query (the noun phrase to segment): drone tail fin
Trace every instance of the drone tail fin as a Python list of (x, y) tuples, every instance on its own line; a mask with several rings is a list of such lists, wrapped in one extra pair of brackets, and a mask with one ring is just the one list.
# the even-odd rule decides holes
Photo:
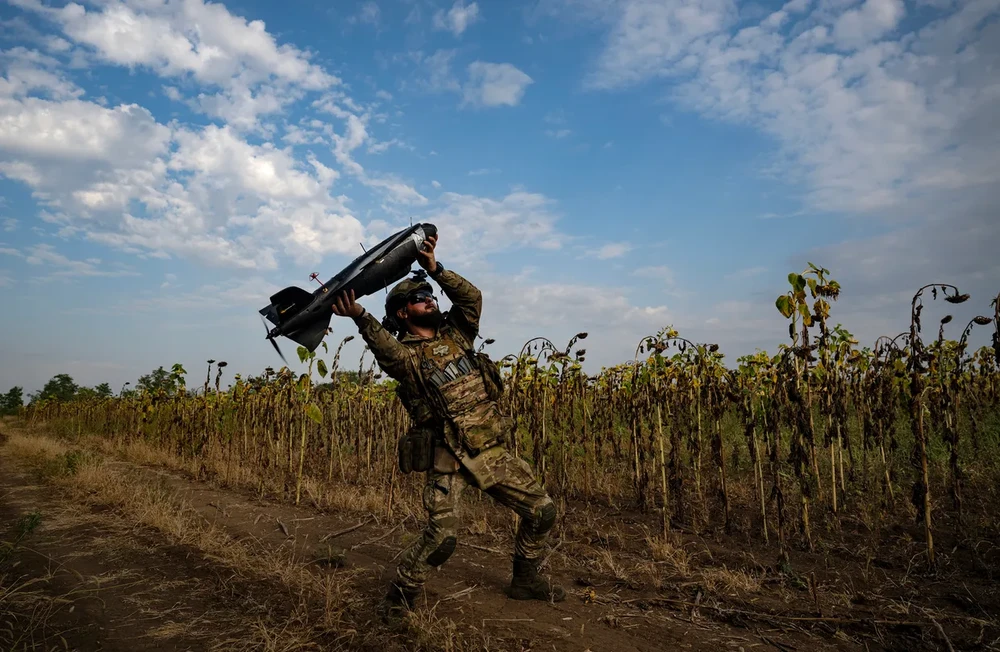
[(317, 319), (304, 327), (284, 334), (287, 337), (307, 349), (311, 352), (316, 350), (328, 332), (332, 313), (329, 313), (325, 320), (321, 318)]
[(310, 292), (295, 286), (291, 286), (281, 290), (270, 297), (271, 303), (259, 312), (276, 326), (287, 322), (296, 314), (310, 304), (314, 297)]

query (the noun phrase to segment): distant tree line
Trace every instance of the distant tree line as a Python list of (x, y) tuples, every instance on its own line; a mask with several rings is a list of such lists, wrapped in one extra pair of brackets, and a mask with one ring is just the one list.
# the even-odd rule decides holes
[[(78, 385), (70, 374), (63, 373), (53, 376), (40, 391), (28, 393), (27, 397), (29, 405), (41, 400), (53, 400), (63, 402), (113, 397), (115, 393), (107, 382), (91, 387)], [(181, 392), (190, 396), (196, 395), (201, 391), (207, 391), (208, 383), (202, 388), (193, 389), (185, 386), (182, 379), (183, 369), (176, 364), (171, 371), (161, 366), (140, 377), (132, 388), (131, 383), (126, 381), (117, 395), (127, 396), (139, 393), (163, 393), (171, 395)], [(328, 376), (329, 381), (315, 385), (315, 391), (330, 391), (337, 385), (375, 382), (374, 375), (370, 372), (360, 373), (355, 370), (338, 370)], [(4, 394), (0, 394), (0, 415), (14, 415), (24, 406), (25, 397), (22, 386), (15, 386)]]

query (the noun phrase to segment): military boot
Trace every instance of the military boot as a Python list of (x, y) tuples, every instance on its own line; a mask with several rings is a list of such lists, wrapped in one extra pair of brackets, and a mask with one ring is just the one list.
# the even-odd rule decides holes
[(565, 599), (565, 592), (560, 586), (551, 584), (543, 578), (538, 576), (538, 570), (539, 560), (531, 560), (515, 557), (513, 561), (513, 575), (511, 584), (507, 591), (508, 598), (519, 600), (527, 600), (531, 599), (558, 602)]
[(416, 600), (419, 596), (419, 589), (412, 589), (398, 586), (396, 583), (391, 583), (388, 591), (379, 609), (383, 621), (387, 623), (399, 620), (403, 616), (405, 612), (412, 610)]

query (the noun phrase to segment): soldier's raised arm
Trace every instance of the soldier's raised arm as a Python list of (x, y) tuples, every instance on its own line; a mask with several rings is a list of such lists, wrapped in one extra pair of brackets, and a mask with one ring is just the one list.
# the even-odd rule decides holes
[(449, 314), (453, 323), (467, 332), (468, 336), (473, 341), (478, 334), (482, 307), (482, 294), (479, 289), (456, 272), (444, 269), (439, 263), (437, 274), (429, 274), (440, 286), (443, 292), (452, 303)]
[(382, 371), (394, 379), (399, 380), (408, 375), (411, 361), (411, 352), (383, 327), (379, 321), (359, 304), (354, 301), (353, 289), (349, 295), (343, 294), (337, 298), (332, 307), (333, 312), (338, 315), (351, 317), (357, 326), (360, 334), (368, 345)]
[(453, 304), (449, 312), (451, 322), (464, 331), (473, 342), (478, 334), (482, 307), (482, 295), (480, 290), (456, 272), (444, 268), (436, 259), (434, 251), (439, 236), (435, 235), (425, 240), (423, 249), (418, 250), (418, 263), (427, 271), (429, 276), (440, 285), (444, 293)]

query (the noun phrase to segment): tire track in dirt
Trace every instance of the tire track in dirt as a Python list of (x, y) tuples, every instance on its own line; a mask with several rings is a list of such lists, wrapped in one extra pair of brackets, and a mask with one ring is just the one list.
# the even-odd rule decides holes
[[(575, 566), (556, 568), (553, 577), (567, 588), (567, 601), (556, 604), (510, 601), (502, 592), (510, 577), (509, 553), (498, 542), (463, 531), (459, 549), (443, 568), (429, 578), (425, 598), (414, 616), (418, 626), (394, 635), (388, 631), (382, 639), (412, 650), (416, 642), (402, 637), (434, 631), (429, 642), (480, 641), (478, 649), (639, 651), (675, 649), (691, 650), (786, 649), (862, 649), (848, 641), (823, 639), (789, 630), (756, 626), (745, 627), (699, 618), (688, 610), (656, 608), (639, 592), (598, 579), (598, 595), (573, 580), (594, 577), (592, 570)], [(202, 649), (208, 640), (226, 640), (225, 622), (235, 633), (255, 625), (245, 618), (248, 596), (259, 595), (258, 623), (288, 618), (291, 608), (278, 609), (283, 588), (249, 581), (201, 550), (167, 544), (161, 532), (108, 533), (125, 526), (112, 513), (91, 510), (92, 530), (80, 529), (72, 545), (54, 536), (50, 555), (68, 566), (83, 564), (82, 577), (116, 572), (136, 577), (131, 587), (112, 587), (105, 611), (75, 612), (77, 631), (103, 635), (108, 645), (79, 649), (114, 649), (114, 641), (144, 641), (145, 648), (133, 646), (121, 649)], [(138, 472), (148, 484), (164, 488), (189, 511), (242, 544), (253, 546), (259, 555), (270, 555), (334, 580), (333, 584), (358, 596), (353, 602), (370, 611), (371, 620), (345, 624), (377, 629), (382, 627), (373, 613), (397, 556), (410, 537), (418, 535), (421, 523), (353, 514), (329, 514), (317, 509), (258, 498), (242, 491), (216, 488), (175, 471), (108, 459), (102, 465), (124, 476)], [(103, 565), (88, 567), (93, 561), (79, 562), (77, 547), (92, 550), (121, 533), (135, 538), (131, 555), (101, 560)], [(10, 472), (9, 456), (0, 451), (4, 461), (0, 487), (29, 486), (24, 473)], [(191, 582), (191, 588), (171, 592), (174, 602), (156, 596), (150, 585)], [(80, 505), (48, 494), (49, 507), (55, 513), (81, 513)], [(195, 628), (211, 621), (198, 613), (214, 613), (220, 629), (200, 639)], [(8, 505), (4, 498), (4, 521), (32, 501)], [(34, 483), (35, 493), (53, 492)], [(296, 596), (286, 590), (285, 601), (294, 601)], [(168, 639), (170, 645), (155, 647)]]
[(25, 514), (39, 513), (39, 526), (24, 538), (8, 560), (3, 584), (7, 587), (25, 586), (7, 597), (0, 606), (0, 616), (7, 626), (0, 635), (2, 649), (61, 649), (135, 651), (206, 649), (212, 644), (240, 636), (257, 626), (257, 619), (268, 620), (276, 615), (264, 588), (215, 563), (190, 546), (170, 544), (157, 532), (125, 522), (108, 509), (69, 502), (7, 455), (0, 455), (3, 467), (0, 477), (0, 518), (5, 536)]
[[(587, 591), (575, 585), (572, 573), (557, 573), (552, 576), (569, 590), (566, 602), (552, 604), (509, 600), (502, 591), (510, 579), (509, 553), (495, 542), (465, 533), (455, 554), (429, 578), (420, 606), (439, 616), (533, 642), (532, 649), (581, 650), (604, 650), (648, 652), (670, 649), (719, 649), (719, 639), (697, 643), (689, 634), (699, 626), (664, 619), (665, 614), (622, 613), (610, 605), (582, 604)], [(416, 532), (404, 533), (399, 521), (381, 524), (369, 517), (346, 518), (309, 508), (271, 502), (194, 482), (172, 471), (144, 467), (144, 471), (158, 478), (207, 522), (221, 528), (238, 540), (251, 541), (274, 550), (287, 551), (303, 564), (311, 565), (317, 572), (344, 572), (357, 589), (376, 599), (381, 597), (392, 574), (396, 557)], [(734, 630), (729, 639), (746, 641), (745, 635)], [(324, 567), (343, 563), (339, 570), (325, 571)], [(621, 623), (614, 630), (601, 619)], [(408, 525), (418, 532), (421, 525), (409, 520)], [(334, 538), (326, 537), (359, 526), (364, 525)], [(496, 549), (496, 555), (481, 549)], [(332, 557), (335, 564), (322, 563)]]

